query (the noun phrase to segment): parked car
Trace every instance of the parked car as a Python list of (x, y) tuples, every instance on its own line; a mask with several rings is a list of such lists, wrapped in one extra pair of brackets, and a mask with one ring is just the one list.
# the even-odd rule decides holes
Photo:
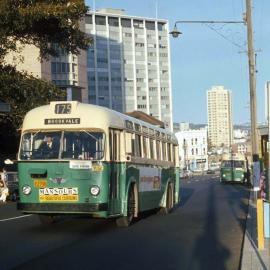
[(207, 172), (207, 174), (215, 174), (215, 170), (211, 169), (208, 169)]

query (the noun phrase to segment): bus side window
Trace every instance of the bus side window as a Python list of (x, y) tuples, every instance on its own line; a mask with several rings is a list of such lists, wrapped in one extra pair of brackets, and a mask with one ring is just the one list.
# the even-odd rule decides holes
[(120, 131), (116, 130), (110, 130), (109, 142), (110, 144), (110, 160), (117, 161), (121, 160), (120, 159)]
[(150, 158), (153, 159), (155, 158), (154, 145), (154, 140), (150, 138)]
[(168, 154), (168, 161), (172, 161), (171, 148), (171, 144), (169, 143), (167, 144)]
[(166, 150), (167, 146), (166, 142), (162, 142), (162, 151), (163, 161), (167, 161), (167, 148)]
[(109, 140), (110, 154), (110, 160), (113, 160), (113, 130), (110, 130), (109, 133)]
[(162, 159), (160, 157), (160, 141), (156, 141), (156, 152), (157, 160), (158, 160)]
[(135, 156), (137, 157), (141, 157), (142, 155), (141, 139), (141, 136), (137, 134), (135, 134)]
[(174, 163), (177, 168), (179, 165), (179, 150), (177, 145), (175, 145), (173, 146), (174, 150)]
[(126, 155), (131, 155), (132, 153), (132, 138), (133, 134), (126, 132), (125, 135), (125, 149)]
[(175, 149), (173, 144), (171, 144), (171, 152), (172, 150), (171, 157), (172, 157), (171, 161), (175, 164), (175, 155), (174, 151)]
[(144, 158), (148, 158), (148, 153), (147, 148), (148, 150), (147, 143), (147, 139), (144, 135), (143, 137), (143, 156)]

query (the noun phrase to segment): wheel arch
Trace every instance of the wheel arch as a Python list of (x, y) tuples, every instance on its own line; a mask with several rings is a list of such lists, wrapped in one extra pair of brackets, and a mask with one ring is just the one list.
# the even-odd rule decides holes
[(164, 190), (161, 201), (160, 200), (160, 205), (158, 206), (163, 207), (165, 207), (166, 206), (168, 189), (169, 185), (171, 185), (172, 189), (172, 198), (174, 198), (174, 186), (173, 182), (171, 178), (168, 178), (167, 185), (166, 183), (166, 188)]
[(139, 209), (139, 199), (138, 190), (138, 186), (136, 178), (132, 177), (129, 181), (125, 192), (125, 201), (123, 214), (126, 215), (127, 215), (127, 211), (128, 199), (130, 189), (133, 189), (134, 194), (135, 198), (135, 210), (134, 217), (138, 217)]

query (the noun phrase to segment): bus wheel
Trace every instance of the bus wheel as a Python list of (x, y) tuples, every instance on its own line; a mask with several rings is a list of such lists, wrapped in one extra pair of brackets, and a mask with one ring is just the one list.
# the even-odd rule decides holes
[(131, 224), (134, 219), (135, 214), (136, 202), (134, 190), (134, 187), (131, 187), (128, 194), (127, 216), (119, 217), (121, 218), (116, 219), (116, 223), (118, 227), (127, 227)]
[(56, 222), (56, 217), (51, 215), (45, 215), (39, 214), (38, 217), (39, 215), (39, 219), (41, 223), (45, 225), (52, 224)]
[(165, 207), (161, 207), (159, 211), (159, 214), (166, 215), (166, 214), (170, 213), (171, 210), (173, 206), (173, 191), (172, 186), (173, 185), (169, 184), (167, 190), (166, 200), (166, 204)]

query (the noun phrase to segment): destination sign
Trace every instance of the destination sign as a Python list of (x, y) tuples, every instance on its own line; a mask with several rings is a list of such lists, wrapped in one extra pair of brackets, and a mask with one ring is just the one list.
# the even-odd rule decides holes
[(44, 124), (47, 125), (55, 125), (72, 124), (80, 124), (80, 118), (52, 118), (48, 119), (44, 119)]

